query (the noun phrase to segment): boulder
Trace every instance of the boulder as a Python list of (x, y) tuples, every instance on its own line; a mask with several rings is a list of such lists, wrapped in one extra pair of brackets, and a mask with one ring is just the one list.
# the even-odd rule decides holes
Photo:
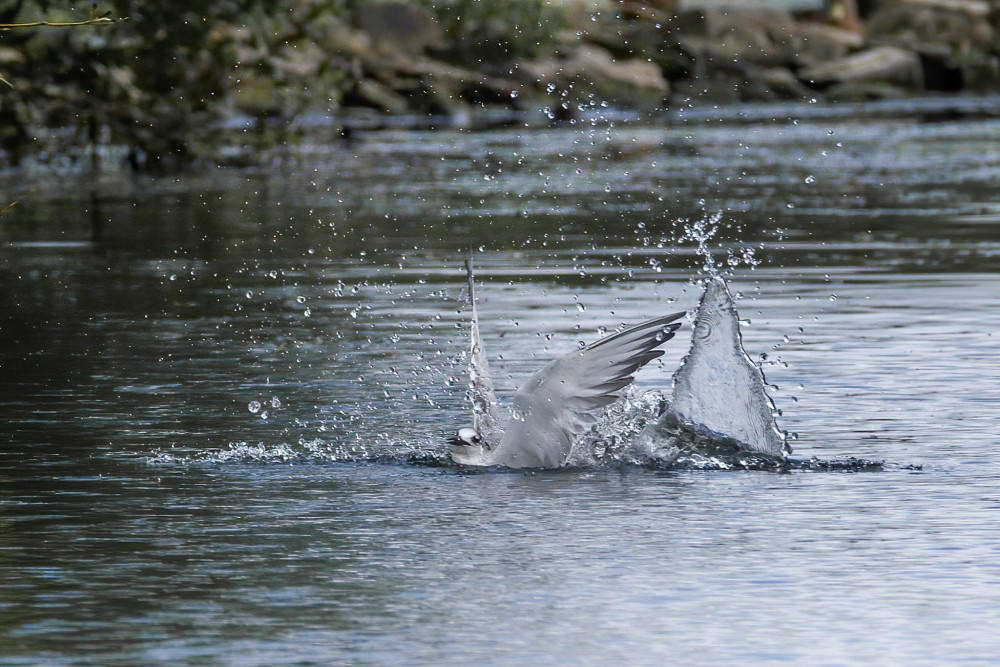
[(0, 47), (0, 65), (10, 65), (14, 64), (19, 65), (25, 63), (25, 56), (19, 50), (7, 47)]
[(348, 25), (332, 16), (324, 14), (307, 24), (306, 28), (307, 36), (328, 53), (348, 57), (367, 58), (373, 55), (373, 40), (368, 32)]
[(417, 5), (400, 2), (379, 2), (377, 3), (362, 3), (357, 7), (355, 18), (357, 25), (371, 37), (377, 49), (388, 54), (408, 53), (413, 54), (419, 53), (441, 41), (441, 32), (433, 15), (427, 10)]
[(617, 59), (604, 49), (593, 45), (582, 45), (553, 57), (520, 63), (515, 70), (525, 83), (546, 89), (552, 94), (559, 95), (560, 102), (581, 103), (597, 103), (606, 102), (612, 106), (622, 108), (654, 109), (660, 107), (669, 92), (669, 86), (658, 67), (651, 62), (635, 59)]
[(649, 60), (659, 66), (664, 77), (668, 79), (680, 78), (691, 73), (694, 63), (694, 58), (677, 39), (668, 39), (664, 27), (673, 17), (658, 18), (652, 11), (640, 16), (638, 12), (631, 12), (625, 17), (621, 14), (601, 13), (581, 28), (578, 33), (572, 33), (571, 43), (576, 43), (579, 38), (603, 48), (619, 59), (637, 58)]
[(874, 45), (890, 45), (913, 49), (922, 54), (934, 56), (946, 56), (957, 53), (959, 50), (989, 52), (995, 45), (996, 32), (987, 20), (990, 10), (989, 3), (976, 0), (895, 0), (884, 5), (868, 20), (865, 36), (868, 42)]
[(402, 114), (409, 111), (409, 104), (406, 97), (396, 92), (390, 88), (376, 81), (369, 79), (363, 79), (356, 82), (354, 86), (345, 91), (342, 100), (343, 106), (355, 106), (371, 108), (384, 113), (397, 114)]
[(810, 89), (803, 85), (789, 69), (783, 67), (761, 68), (756, 67), (751, 70), (750, 80), (756, 88), (757, 99), (766, 100), (800, 100), (812, 97)]
[(313, 42), (304, 42), (297, 44), (284, 46), (269, 59), (276, 75), (285, 80), (298, 79), (308, 79), (317, 77), (319, 72), (328, 59), (327, 54)]
[(397, 71), (402, 75), (419, 78), (424, 88), (437, 96), (443, 95), (456, 100), (464, 100), (476, 104), (501, 104), (514, 107), (520, 94), (521, 87), (516, 81), (487, 75), (427, 58), (413, 58), (397, 63)]
[(895, 99), (908, 96), (912, 91), (899, 86), (881, 81), (847, 81), (832, 86), (824, 92), (826, 99), (837, 102), (860, 102), (887, 99)]
[(701, 75), (675, 82), (673, 97), (697, 101), (701, 103), (722, 104), (741, 102), (794, 100), (806, 99), (815, 95), (801, 83), (789, 69), (782, 67), (761, 67), (748, 65), (726, 69), (717, 69)]
[(672, 99), (690, 103), (723, 105), (736, 103), (744, 100), (747, 94), (744, 90), (748, 80), (742, 75), (721, 71), (712, 71), (696, 74), (687, 78), (672, 83)]
[(860, 49), (864, 46), (864, 37), (858, 32), (839, 28), (826, 24), (814, 22), (801, 22), (797, 29), (798, 50), (795, 56), (795, 63), (800, 66), (811, 66), (845, 57), (851, 53)]
[(797, 49), (796, 22), (788, 12), (779, 10), (727, 8), (714, 10), (709, 9), (682, 11), (664, 26), (667, 41), (679, 44), (692, 53), (715, 60), (745, 60), (754, 64), (768, 66), (790, 64)]
[(986, 89), (996, 85), (997, 33), (989, 20), (991, 10), (990, 3), (980, 0), (894, 0), (885, 2), (870, 18), (866, 30), (867, 41), (874, 45), (885, 45), (911, 49), (918, 53), (923, 65), (925, 87), (931, 90), (955, 91), (967, 88)]
[(911, 89), (920, 89), (923, 85), (921, 61), (917, 54), (912, 51), (890, 46), (884, 46), (867, 50), (832, 61), (815, 65), (801, 70), (798, 74), (799, 79), (809, 85), (821, 88), (840, 83), (857, 81), (889, 83)]

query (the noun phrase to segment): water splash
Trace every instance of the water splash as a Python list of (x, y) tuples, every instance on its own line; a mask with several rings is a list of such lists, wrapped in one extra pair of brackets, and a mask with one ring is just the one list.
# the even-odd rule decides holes
[(730, 453), (744, 451), (782, 459), (789, 450), (784, 434), (778, 428), (774, 419), (775, 406), (767, 393), (763, 373), (752, 361), (743, 348), (738, 315), (726, 282), (719, 274), (706, 281), (693, 332), (691, 349), (673, 378), (674, 386), (670, 407), (658, 421), (642, 430), (638, 440), (647, 446), (674, 453), (675, 460), (689, 451), (705, 451), (709, 444)]
[[(740, 241), (726, 242), (718, 240), (724, 227), (722, 211), (711, 214), (706, 214), (697, 220), (682, 219), (677, 222), (684, 228), (677, 239), (679, 243), (693, 243), (696, 247), (696, 253), (703, 260), (695, 282), (702, 282), (724, 276), (731, 276), (739, 267), (746, 267), (752, 270), (761, 264), (756, 254), (757, 248)], [(714, 248), (725, 252), (725, 261), (717, 261)], [(732, 231), (738, 233), (742, 230), (738, 227)]]
[(296, 443), (255, 444), (244, 442), (231, 442), (223, 449), (200, 450), (159, 450), (146, 457), (145, 462), (152, 465), (217, 464), (311, 464), (334, 463), (402, 463), (432, 465), (450, 465), (449, 457), (435, 440), (416, 443), (400, 440), (387, 440), (376, 445), (365, 444), (359, 441), (333, 443), (321, 439), (301, 440)]
[[(679, 420), (669, 409), (669, 397), (660, 390), (642, 391), (630, 386), (623, 394), (575, 444), (568, 462), (569, 467), (584, 468), (619, 466), (636, 466), (658, 470), (685, 471), (853, 472), (876, 471), (900, 467), (880, 461), (852, 457), (824, 460), (816, 458), (801, 459), (750, 451), (738, 440)], [(656, 437), (650, 437), (647, 426), (657, 426)], [(914, 466), (901, 466), (905, 469), (920, 469)]]
[(696, 243), (696, 249), (703, 262), (700, 272), (706, 277), (713, 278), (718, 276), (720, 267), (716, 265), (710, 243), (718, 234), (723, 213), (718, 212), (711, 215), (707, 215), (696, 221), (681, 220), (684, 230), (679, 239), (680, 243), (691, 242)]
[(655, 422), (664, 412), (668, 403), (668, 395), (658, 390), (642, 392), (630, 385), (615, 402), (598, 418), (597, 422), (575, 442), (568, 460), (568, 466), (581, 467), (596, 465), (619, 464), (647, 465), (657, 460), (657, 449), (639, 441), (638, 436), (648, 424)]

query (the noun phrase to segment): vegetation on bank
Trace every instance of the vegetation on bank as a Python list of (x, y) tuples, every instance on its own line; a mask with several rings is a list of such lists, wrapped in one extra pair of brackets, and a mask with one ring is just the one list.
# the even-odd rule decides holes
[(405, 115), (461, 122), (480, 106), (524, 111), (548, 107), (552, 119), (570, 119), (592, 106), (630, 107), (653, 113), (677, 104), (785, 99), (867, 99), (925, 92), (1000, 91), (1000, 3), (983, 0), (887, 0), (864, 3), (864, 14), (845, 23), (836, 14), (801, 16), (763, 10), (682, 10), (674, 0), (608, 0), (600, 5), (521, 0), (494, 3), (483, 0), (226, 0), (208, 3), (179, 0), (168, 3), (109, 0), (87, 14), (48, 0), (0, 0), (0, 23), (92, 23), (67, 29), (41, 26), (0, 30), (0, 74), (12, 85), (0, 89), (0, 156), (7, 165), (16, 165), (27, 156), (95, 157), (116, 146), (117, 156), (137, 169), (170, 167), (213, 157), (234, 137), (219, 128), (243, 128), (259, 147), (284, 141), (304, 117), (343, 118), (362, 110), (376, 118)]

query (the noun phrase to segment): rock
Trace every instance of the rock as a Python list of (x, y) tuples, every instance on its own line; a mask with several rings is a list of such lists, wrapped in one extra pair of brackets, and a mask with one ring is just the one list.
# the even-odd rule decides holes
[(372, 108), (384, 113), (397, 114), (402, 114), (409, 111), (409, 105), (406, 98), (388, 87), (371, 79), (363, 79), (356, 82), (354, 86), (345, 91), (342, 101), (343, 106), (358, 106)]
[(743, 89), (746, 85), (746, 77), (728, 72), (714, 71), (694, 75), (672, 83), (672, 99), (687, 102), (696, 102), (700, 104), (731, 104), (743, 101), (744, 97)]
[(617, 60), (607, 51), (594, 45), (581, 45), (571, 50), (562, 57), (555, 57), (521, 63), (516, 70), (528, 83), (543, 88), (548, 88), (560, 97), (561, 102), (593, 104), (605, 102), (619, 108), (657, 109), (661, 106), (669, 92), (669, 86), (658, 67), (651, 62), (634, 59)]
[(727, 8), (714, 10), (709, 9), (682, 11), (664, 26), (666, 39), (684, 46), (686, 50), (704, 58), (727, 61), (735, 59), (745, 60), (754, 64), (769, 66), (790, 64), (797, 49), (796, 22), (789, 13), (780, 10)]
[(460, 87), (460, 91), (463, 98), (474, 104), (500, 104), (518, 108), (522, 85), (510, 80), (491, 76), (478, 75), (474, 77), (465, 79)]
[(21, 64), (25, 62), (25, 57), (19, 50), (7, 47), (0, 47), (0, 65), (4, 65)]
[(824, 92), (826, 99), (837, 102), (858, 102), (905, 97), (912, 93), (905, 88), (892, 84), (880, 81), (847, 81), (832, 86)]
[(486, 22), (471, 29), (460, 31), (450, 42), (440, 49), (440, 55), (449, 61), (462, 63), (472, 67), (489, 68), (510, 62), (516, 47), (510, 40), (510, 27), (503, 25), (499, 25), (495, 22)]
[(890, 45), (913, 49), (922, 54), (934, 56), (944, 56), (961, 50), (989, 52), (995, 45), (995, 31), (986, 19), (989, 13), (989, 3), (973, 0), (896, 0), (886, 4), (869, 19), (866, 31), (866, 38), (872, 45)]
[(862, 29), (862, 25), (859, 14), (858, 0), (832, 0), (826, 3), (827, 20), (832, 26), (852, 32), (860, 33)]
[(963, 13), (973, 18), (986, 18), (990, 13), (990, 3), (986, 0), (902, 0), (903, 4), (916, 8), (922, 7), (949, 12)]
[(894, 0), (885, 3), (871, 16), (866, 31), (867, 40), (872, 44), (895, 46), (913, 49), (920, 55), (924, 70), (924, 81), (928, 90), (955, 91), (966, 88), (985, 89), (996, 84), (997, 32), (988, 20), (991, 9), (989, 3), (979, 0)]
[(766, 100), (777, 99), (789, 100), (800, 99), (807, 99), (813, 96), (809, 88), (802, 84), (790, 70), (784, 67), (762, 68), (756, 68), (751, 69), (751, 80), (761, 87), (762, 91), (758, 99)]
[(796, 78), (791, 71), (783, 67), (764, 68), (750, 65), (740, 68), (734, 68), (727, 70), (714, 70), (703, 75), (682, 80), (674, 83), (674, 96), (704, 103), (721, 104), (741, 102), (772, 101), (802, 99), (814, 96), (812, 92)]
[[(649, 60), (659, 66), (664, 77), (670, 79), (683, 77), (691, 73), (695, 60), (693, 55), (687, 52), (677, 40), (667, 38), (663, 26), (672, 19), (672, 15), (665, 18), (652, 18), (648, 15), (623, 18), (619, 15), (602, 13), (593, 21), (587, 23), (578, 33), (584, 41), (600, 46), (619, 59), (637, 58)], [(570, 43), (574, 44), (578, 41), (575, 33), (571, 33)]]
[(378, 49), (385, 53), (419, 53), (441, 41), (441, 34), (435, 18), (429, 11), (417, 5), (398, 2), (379, 2), (377, 3), (361, 3), (357, 8), (355, 17), (357, 25), (370, 36)]
[(270, 60), (275, 72), (287, 80), (298, 78), (303, 79), (316, 77), (321, 68), (327, 59), (327, 54), (313, 42), (301, 42), (303, 43), (282, 47)]
[(817, 87), (825, 87), (833, 84), (854, 81), (881, 82), (898, 85), (911, 89), (921, 89), (923, 84), (921, 62), (916, 53), (896, 47), (882, 46), (803, 69), (798, 74), (799, 79), (809, 85)]
[(830, 25), (813, 22), (801, 22), (797, 29), (797, 37), (799, 48), (795, 58), (796, 64), (802, 66), (810, 66), (845, 57), (850, 53), (861, 49), (864, 45), (864, 38), (860, 33), (835, 27)]
[(679, 2), (666, 0), (662, 2), (646, 2), (631, 0), (619, 0), (615, 5), (615, 12), (602, 12), (601, 17), (610, 17), (625, 22), (640, 20), (663, 23), (672, 19), (679, 9)]
[(282, 102), (276, 85), (273, 79), (261, 77), (250, 77), (249, 80), (243, 81), (233, 89), (233, 102), (236, 108), (242, 112), (255, 116), (271, 116), (278, 115), (282, 109)]
[(373, 40), (367, 31), (354, 28), (342, 22), (331, 16), (323, 15), (318, 19), (311, 21), (306, 27), (307, 33), (325, 52), (350, 57), (371, 57), (373, 50)]
[(397, 64), (399, 74), (420, 78), (422, 86), (438, 100), (449, 99), (454, 100), (453, 104), (462, 104), (462, 100), (477, 104), (502, 104), (508, 106), (515, 105), (520, 94), (521, 86), (516, 82), (506, 79), (495, 77), (425, 58), (426, 59), (411, 59)]

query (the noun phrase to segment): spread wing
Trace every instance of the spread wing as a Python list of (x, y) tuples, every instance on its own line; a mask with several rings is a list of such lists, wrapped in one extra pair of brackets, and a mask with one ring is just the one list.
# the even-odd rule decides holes
[(474, 279), (471, 258), (465, 261), (468, 280), (469, 299), (472, 307), (470, 373), (470, 393), (473, 405), (474, 427), (487, 447), (493, 449), (499, 442), (501, 433), (501, 421), (499, 407), (480, 335), (475, 299)]
[(596, 420), (598, 411), (616, 400), (621, 390), (633, 381), (633, 374), (644, 365), (664, 354), (658, 347), (673, 337), (684, 312), (645, 321), (556, 359), (531, 377), (515, 396), (512, 418), (495, 453), (495, 462), (511, 467), (558, 467), (565, 464), (575, 439)]

